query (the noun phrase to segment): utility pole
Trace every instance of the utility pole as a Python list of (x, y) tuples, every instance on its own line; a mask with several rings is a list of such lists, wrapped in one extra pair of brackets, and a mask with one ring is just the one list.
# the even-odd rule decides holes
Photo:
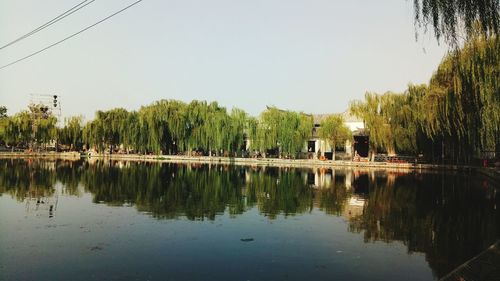
[[(60, 95), (54, 94), (53, 95), (47, 94), (30, 94), (30, 106), (35, 106), (39, 109), (34, 112), (32, 111), (31, 115), (33, 127), (33, 139), (35, 138), (38, 127), (38, 123), (40, 118), (44, 117), (44, 115), (52, 114), (55, 115), (57, 120), (56, 127), (60, 127), (62, 124), (61, 115), (62, 111), (61, 108)], [(55, 147), (56, 153), (58, 150), (58, 137), (56, 133)]]

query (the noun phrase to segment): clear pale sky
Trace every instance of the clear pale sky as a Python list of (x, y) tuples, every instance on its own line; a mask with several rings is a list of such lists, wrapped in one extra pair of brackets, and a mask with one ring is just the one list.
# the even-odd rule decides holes
[[(351, 100), (363, 98), (365, 92), (403, 91), (409, 83), (426, 83), (448, 49), (444, 44), (438, 45), (432, 34), (422, 34), (415, 40), (413, 0), (347, 1), (315, 0), (145, 0), (132, 8), (74, 38), (29, 59), (0, 71), (0, 105), (8, 106), (9, 115), (25, 108), (30, 100), (30, 93), (61, 95), (63, 116), (83, 114), (87, 119), (93, 118), (95, 110), (122, 107), (131, 110), (160, 99), (176, 99), (189, 102), (193, 99), (216, 101), (227, 108), (238, 107), (255, 116), (269, 105), (310, 113), (344, 112)], [(4, 65), (63, 38), (109, 15), (134, 1), (114, 0), (97, 0), (92, 4), (33, 36), (0, 51), (0, 65)], [(1, 0), (0, 5), (0, 46), (30, 31), (80, 2), (82, 0)]]

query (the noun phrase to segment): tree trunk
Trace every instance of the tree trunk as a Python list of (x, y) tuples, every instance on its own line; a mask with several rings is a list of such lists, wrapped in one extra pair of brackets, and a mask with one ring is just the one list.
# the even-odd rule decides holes
[(368, 150), (370, 151), (368, 157), (369, 155), (369, 161), (374, 162), (374, 159), (377, 152), (376, 148), (373, 147)]
[(332, 142), (332, 148), (331, 146), (332, 152), (332, 160), (335, 161), (336, 159), (336, 143), (334, 142)]
[(441, 150), (441, 160), (442, 164), (444, 164), (445, 152), (444, 137), (441, 142), (442, 147), (441, 148), (442, 152)]

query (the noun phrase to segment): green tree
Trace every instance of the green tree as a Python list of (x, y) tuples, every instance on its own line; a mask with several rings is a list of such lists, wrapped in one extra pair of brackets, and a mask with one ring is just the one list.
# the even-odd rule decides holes
[(430, 0), (414, 0), (415, 18), (415, 22), (418, 27), (423, 27), (426, 31), (428, 26), (432, 25), (435, 35), (438, 40), (443, 37), (449, 43), (456, 46), (461, 36), (461, 31), (464, 31), (467, 38), (473, 37), (478, 31), (485, 36), (497, 37), (499, 31), (500, 15), (499, 16), (500, 6), (499, 0), (480, 0), (476, 1), (464, 0), (444, 0), (440, 1)]
[(251, 132), (253, 147), (257, 148), (262, 151), (270, 149), (278, 149), (280, 154), (282, 153), (289, 157), (296, 157), (303, 147), (306, 140), (311, 136), (313, 124), (312, 116), (301, 113), (281, 110), (274, 107), (270, 107), (260, 114), (255, 131)]
[(81, 150), (83, 145), (83, 116), (73, 116), (65, 119), (65, 123), (63, 128), (59, 129), (58, 135), (58, 139), (61, 144), (68, 145), (70, 148), (70, 150)]
[(35, 136), (35, 139), (37, 143), (45, 146), (48, 143), (56, 139), (57, 135), (57, 130), (56, 126), (57, 120), (54, 116), (50, 116), (46, 118), (43, 118), (37, 121)]
[(444, 59), (431, 79), (427, 94), (423, 97), (422, 106), (427, 115), (423, 122), (429, 137), (441, 141), (448, 154), (456, 161), (469, 162), (472, 157), (480, 157), (481, 151), (486, 150), (495, 150), (500, 151), (500, 95), (499, 78), (500, 60), (498, 54), (500, 54), (500, 41), (496, 38), (485, 39), (482, 35), (466, 42), (463, 49), (454, 51)]
[(228, 151), (233, 151), (237, 154), (243, 146), (244, 142), (244, 135), (247, 130), (248, 126), (248, 116), (246, 112), (242, 110), (237, 108), (233, 108), (230, 115), (230, 127), (228, 131)]
[(349, 128), (345, 126), (342, 116), (338, 115), (331, 115), (321, 121), (319, 132), (319, 136), (324, 139), (328, 141), (332, 148), (333, 155), (332, 159), (335, 160), (335, 152), (337, 145), (344, 143), (348, 140), (352, 140), (352, 134)]
[(386, 118), (382, 113), (381, 106), (381, 97), (375, 93), (366, 92), (364, 101), (353, 101), (350, 105), (350, 111), (356, 116), (362, 118), (369, 135), (370, 155), (372, 159), (379, 149), (389, 150), (388, 151), (393, 153), (392, 138), (392, 133)]
[(430, 80), (429, 85), (410, 85), (406, 91), (400, 94), (388, 92), (382, 95), (367, 93), (364, 101), (353, 101), (350, 107), (352, 112), (363, 119), (370, 135), (370, 143), (373, 153), (379, 148), (388, 152), (419, 153), (423, 152), (434, 160), (439, 152), (439, 159), (457, 163), (470, 163), (472, 159), (482, 157), (482, 151), (500, 151), (500, 95), (499, 78), (500, 61), (498, 55), (500, 51), (500, 41), (495, 38), (488, 39), (483, 36), (478, 36), (466, 42), (462, 49), (454, 51), (445, 57)]
[(3, 119), (7, 117), (7, 108), (4, 106), (0, 106), (0, 119)]
[(9, 144), (13, 150), (15, 146), (23, 145), (28, 146), (32, 140), (32, 121), (31, 114), (27, 111), (22, 111), (7, 118), (7, 121), (5, 122), (4, 137), (6, 144)]
[(7, 108), (4, 106), (0, 106), (0, 145), (3, 141), (5, 144), (5, 133), (6, 127), (8, 123)]

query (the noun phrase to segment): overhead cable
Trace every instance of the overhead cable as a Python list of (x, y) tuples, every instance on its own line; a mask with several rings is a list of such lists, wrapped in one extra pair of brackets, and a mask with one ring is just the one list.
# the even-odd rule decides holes
[(83, 29), (54, 43), (53, 43), (46, 47), (14, 61), (0, 67), (0, 70), (25, 60), (45, 51), (70, 39), (107, 20), (130, 8), (139, 3), (143, 1), (144, 0), (139, 0), (110, 15), (91, 25), (90, 25)]
[(14, 44), (32, 35), (37, 33), (46, 28), (52, 25), (83, 8), (95, 1), (96, 0), (85, 0), (74, 6), (70, 9), (61, 14), (49, 21), (29, 32), (10, 42), (0, 47), (0, 51), (1, 50)]

